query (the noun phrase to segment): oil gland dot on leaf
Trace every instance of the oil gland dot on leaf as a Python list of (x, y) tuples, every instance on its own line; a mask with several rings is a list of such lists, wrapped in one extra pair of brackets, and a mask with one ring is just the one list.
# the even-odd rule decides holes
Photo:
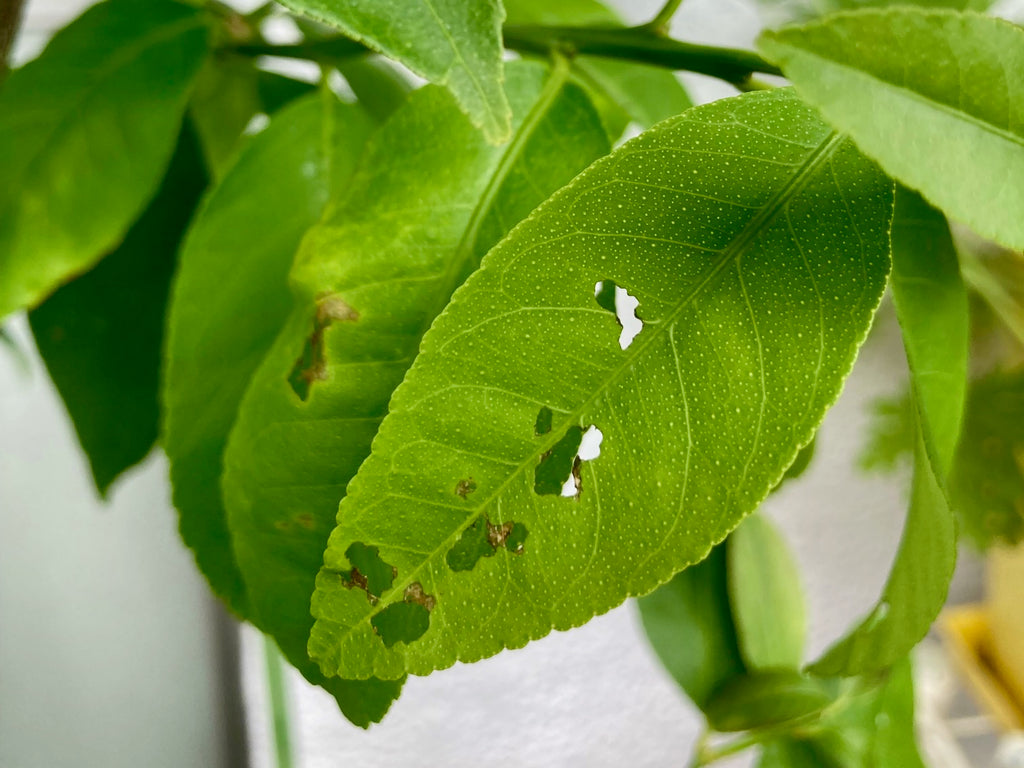
[(326, 294), (317, 299), (312, 333), (305, 342), (302, 352), (296, 361), (289, 376), (289, 384), (302, 401), (308, 400), (313, 383), (327, 378), (327, 365), (324, 341), (324, 333), (334, 322), (356, 322), (360, 315), (337, 294)]
[(601, 280), (595, 286), (595, 297), (599, 306), (615, 315), (621, 329), (619, 340), (619, 345), (622, 350), (627, 349), (643, 329), (643, 322), (635, 312), (639, 305), (639, 300), (630, 294), (623, 288), (610, 280)]

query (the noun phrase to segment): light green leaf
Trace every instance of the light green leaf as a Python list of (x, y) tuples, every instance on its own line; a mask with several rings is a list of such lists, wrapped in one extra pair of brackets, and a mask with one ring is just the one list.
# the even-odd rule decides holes
[[(245, 394), (225, 456), (224, 491), (231, 533), (257, 625), (274, 635), (293, 664), (313, 668), (305, 649), (313, 621), (308, 603), (345, 487), (367, 455), (392, 393), (415, 356), (423, 333), (460, 283), (490, 247), (531, 210), (609, 148), (598, 117), (579, 88), (565, 86), (565, 74), (533, 63), (513, 63), (508, 66), (508, 93), (513, 109), (513, 140), (500, 148), (487, 143), (445, 91), (431, 86), (417, 91), (369, 143), (358, 173), (346, 188), (346, 196), (305, 240), (294, 271), (292, 312)], [(392, 571), (371, 546), (350, 550), (353, 584), (376, 596), (391, 585)], [(396, 632), (412, 631), (424, 619), (419, 606), (411, 605), (397, 619)]]
[[(588, 56), (576, 56), (573, 60), (573, 73), (593, 96), (609, 128), (609, 135), (616, 139), (631, 119), (646, 129), (664, 119), (681, 113), (693, 105), (675, 74), (668, 70), (639, 63)], [(622, 22), (612, 10), (596, 0), (505, 0), (508, 24), (559, 26), (622, 26)]]
[(158, 379), (168, 294), (180, 240), (208, 179), (194, 133), (187, 123), (159, 191), (118, 248), (88, 273), (60, 288), (28, 315), (40, 355), (65, 404), (90, 465), (96, 487), (103, 496), (120, 473), (145, 458), (156, 440), (159, 426)]
[(915, 408), (909, 390), (899, 395), (874, 399), (870, 406), (870, 424), (868, 430), (868, 438), (858, 458), (858, 464), (863, 471), (889, 473), (893, 472), (905, 463), (909, 465), (913, 459), (917, 428)]
[(873, 746), (873, 765), (879, 768), (924, 768), (924, 764), (918, 751), (915, 732), (914, 696), (912, 668), (908, 657), (895, 665), (879, 696), (879, 711), (873, 721), (876, 728)]
[(1024, 248), (1024, 147), (1024, 30), (1007, 22), (974, 14), (896, 8), (836, 15), (813, 24), (767, 33), (760, 38), (760, 49), (781, 67), (808, 101), (820, 109), (828, 121), (851, 136), (863, 152), (878, 161), (886, 171), (948, 214), (981, 234), (1013, 248)]
[(984, 11), (993, 4), (993, 0), (759, 0), (758, 4), (762, 10), (767, 22), (772, 26), (797, 21), (804, 21), (836, 12), (893, 6), (921, 6), (927, 8), (944, 8), (958, 10)]
[(321, 216), (333, 183), (338, 184), (351, 172), (369, 129), (369, 121), (357, 107), (342, 105), (332, 96), (318, 94), (301, 100), (280, 113), (263, 133), (259, 134), (207, 198), (191, 228), (182, 251), (170, 306), (163, 386), (164, 423), (163, 444), (170, 460), (174, 503), (179, 511), (181, 533), (215, 592), (240, 613), (245, 613), (244, 586), (233, 557), (220, 492), (222, 454), (246, 385), (288, 315), (291, 302), (286, 278), (301, 237)]
[(789, 670), (761, 671), (732, 678), (716, 690), (707, 705), (706, 710), (709, 725), (717, 731), (728, 732), (774, 727), (816, 715), (832, 702), (832, 697), (821, 681)]
[(827, 650), (823, 656), (809, 667), (809, 671), (820, 676), (852, 676), (886, 669), (908, 653), (925, 635), (945, 602), (956, 559), (956, 531), (953, 517), (918, 428), (914, 457), (914, 471), (909, 509), (898, 552), (880, 601), (869, 615), (850, 633)]
[(957, 255), (945, 218), (916, 194), (897, 186), (892, 234), (893, 271), (891, 281), (894, 302), (902, 331), (925, 444), (936, 474), (941, 483), (949, 472), (959, 435), (966, 397), (969, 324), (967, 295), (959, 270)]
[(746, 671), (739, 649), (727, 591), (725, 545), (718, 545), (703, 561), (680, 572), (670, 581), (648, 595), (638, 599), (637, 604), (647, 637), (666, 669), (695, 704), (703, 709), (716, 689), (724, 682)]
[(35, 305), (65, 280), (89, 268), (119, 242), (157, 188), (174, 148), (191, 83), (206, 54), (208, 32), (206, 14), (179, 3), (109, 0), (94, 7), (56, 35), (39, 58), (9, 76), (0, 93), (0, 318), (17, 309)]
[[(722, 100), (663, 123), (588, 168), (497, 245), (424, 337), (420, 355), (393, 397), (370, 456), (350, 484), (317, 581), (310, 651), (328, 675), (397, 677), (475, 660), (579, 624), (635, 595), (646, 594), (687, 566), (697, 562), (768, 495), (834, 400), (879, 302), (888, 269), (888, 231), (892, 197), (890, 182), (788, 90)], [(476, 525), (525, 527), (525, 547), (483, 559), (469, 572), (452, 572), (445, 559), (449, 551)], [(535, 485), (575, 430), (593, 425), (603, 433), (599, 459), (562, 464), (560, 476), (577, 484), (577, 498), (539, 495)], [(416, 641), (385, 644), (372, 620), (421, 591), (434, 599), (428, 631)], [(376, 604), (348, 585), (348, 549), (358, 542), (373, 546), (398, 575)], [(610, 279), (637, 298), (644, 329), (624, 350), (617, 320), (595, 300), (595, 285)], [(534, 433), (546, 408), (553, 413), (550, 432)]]
[(768, 519), (761, 514), (752, 514), (727, 538), (729, 598), (737, 630), (738, 642), (746, 665), (750, 670), (796, 669), (802, 664), (807, 625), (806, 609), (798, 567), (785, 541)]
[(400, 0), (281, 0), (286, 7), (336, 28), (406, 66), (415, 73), (434, 83), (447, 86), (473, 123), (494, 143), (506, 142), (511, 132), (511, 110), (502, 86), (503, 78), (501, 29), (504, 13), (500, 0), (427, 0), (411, 3)]

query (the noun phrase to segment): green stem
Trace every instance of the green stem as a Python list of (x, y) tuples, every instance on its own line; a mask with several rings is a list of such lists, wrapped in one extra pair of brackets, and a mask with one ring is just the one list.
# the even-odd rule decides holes
[(269, 636), (264, 636), (265, 649), (266, 673), (268, 688), (268, 696), (271, 710), (272, 726), (277, 768), (292, 768), (293, 764), (290, 737), (286, 689), (280, 652), (275, 643)]
[(669, 30), (671, 20), (681, 4), (682, 0), (668, 0), (657, 14), (646, 26), (657, 34), (666, 35)]
[[(686, 70), (718, 78), (738, 86), (747, 83), (753, 73), (782, 75), (780, 70), (751, 51), (693, 44), (654, 34), (649, 27), (617, 28), (525, 26), (509, 25), (504, 28), (504, 41), (507, 48), (518, 51), (546, 55), (556, 51), (569, 56), (581, 54), (632, 61), (675, 70)], [(369, 52), (362, 44), (344, 37), (333, 37), (294, 45), (244, 44), (232, 47), (237, 53), (253, 56), (265, 55), (312, 60), (322, 64), (330, 64), (340, 59)]]

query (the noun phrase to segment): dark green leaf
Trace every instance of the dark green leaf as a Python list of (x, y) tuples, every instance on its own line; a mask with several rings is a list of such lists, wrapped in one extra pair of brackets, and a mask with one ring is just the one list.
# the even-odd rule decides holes
[(96, 6), (57, 34), (39, 58), (13, 73), (0, 90), (0, 275), (0, 318), (19, 308), (34, 306), (63, 281), (87, 269), (118, 243), (156, 190), (173, 151), (190, 86), (206, 54), (208, 31), (205, 13), (178, 3), (110, 0)]
[[(310, 651), (328, 674), (393, 677), (474, 660), (572, 626), (665, 582), (676, 572), (700, 560), (775, 487), (834, 400), (879, 302), (888, 270), (888, 230), (892, 201), (891, 183), (788, 90), (718, 101), (665, 122), (594, 164), (517, 227), (484, 261), (423, 338), (420, 355), (394, 396), (370, 455), (347, 489), (314, 597)], [(574, 464), (577, 498), (537, 495), (535, 468), (570, 428), (593, 425), (603, 433), (599, 459)], [(521, 555), (483, 558), (471, 572), (450, 572), (444, 558), (461, 534), (483, 516), (494, 524), (523, 523), (531, 534)], [(384, 648), (370, 621), (416, 582), (438, 599), (430, 627), (420, 640)], [(395, 586), (374, 606), (330, 576), (348, 566), (344, 551), (356, 540), (373, 545), (399, 571)], [(620, 349), (618, 321), (595, 300), (595, 285), (608, 278), (637, 298), (644, 328), (627, 349)], [(546, 406), (555, 414), (550, 434), (535, 436), (537, 413)], [(455, 491), (469, 477), (478, 488), (465, 499)]]
[(1024, 30), (1003, 20), (972, 14), (904, 8), (839, 14), (808, 25), (764, 34), (759, 42), (762, 51), (779, 65), (808, 101), (820, 109), (828, 121), (852, 137), (859, 147), (899, 181), (916, 190), (950, 216), (966, 224), (982, 235), (1014, 248), (1024, 248), (1024, 153)]
[(709, 724), (713, 729), (724, 732), (740, 731), (777, 726), (817, 714), (832, 702), (832, 697), (821, 682), (793, 671), (778, 670), (737, 676), (730, 679), (714, 692), (705, 709)]
[(494, 143), (506, 141), (510, 135), (511, 115), (509, 104), (502, 87), (503, 76), (501, 26), (504, 15), (500, 0), (428, 0), (412, 3), (401, 0), (281, 0), (286, 7), (336, 28), (406, 66), (415, 73), (434, 83), (447, 86), (475, 125)]
[(239, 140), (255, 114), (263, 111), (259, 90), (260, 71), (255, 68), (252, 60), (227, 54), (220, 54), (210, 58), (198, 77), (189, 106), (189, 113), (198, 134), (206, 163), (212, 175), (220, 179), (237, 152)]
[(806, 472), (813, 460), (816, 448), (817, 439), (815, 438), (802, 448), (794, 461), (786, 471), (780, 486), (786, 481), (798, 479)]
[(351, 58), (338, 63), (338, 69), (345, 78), (360, 103), (375, 120), (382, 123), (403, 103), (412, 89), (412, 85), (384, 57), (364, 56)]
[(86, 274), (59, 289), (28, 315), (37, 347), (64, 402), (90, 464), (95, 485), (103, 496), (117, 475), (146, 457), (157, 438), (159, 424), (158, 379), (168, 293), (180, 240), (207, 181), (206, 174), (194, 134), (186, 127), (179, 139), (178, 146), (160, 190), (117, 249)]
[(667, 670), (695, 704), (703, 709), (714, 691), (726, 681), (746, 671), (739, 650), (727, 592), (725, 544), (713, 549), (706, 559), (680, 572), (669, 582), (637, 602), (648, 639)]
[[(275, 636), (290, 659), (304, 658), (311, 624), (309, 600), (346, 485), (366, 457), (393, 390), (416, 355), (420, 339), (459, 283), (476, 268), (484, 253), (535, 206), (609, 148), (596, 114), (578, 87), (565, 87), (565, 73), (527, 62), (507, 66), (507, 87), (513, 110), (513, 140), (501, 148), (487, 143), (444, 90), (433, 87), (417, 90), (370, 141), (359, 170), (336, 207), (306, 239), (292, 274), (292, 313), (257, 372), (241, 406), (225, 457), (224, 489), (231, 531), (258, 625)], [(368, 605), (380, 599), (380, 572), (391, 574), (392, 558), (372, 545), (355, 542), (345, 547), (349, 565), (334, 574), (340, 586)], [(521, 548), (526, 530), (495, 520), (477, 522), (478, 539), (467, 538), (454, 558), (455, 566), (485, 557), (499, 560)], [(416, 604), (412, 585), (404, 585), (403, 600), (371, 629), (389, 646), (423, 624), (429, 590)], [(454, 478), (449, 491), (456, 502), (477, 493), (473, 477)], [(369, 548), (380, 555), (373, 579), (364, 556)], [(364, 553), (360, 563), (352, 553)]]
[(807, 625), (806, 609), (798, 566), (783, 538), (765, 516), (753, 513), (727, 539), (729, 600), (733, 613), (740, 648), (747, 668), (753, 670), (796, 669), (802, 664)]

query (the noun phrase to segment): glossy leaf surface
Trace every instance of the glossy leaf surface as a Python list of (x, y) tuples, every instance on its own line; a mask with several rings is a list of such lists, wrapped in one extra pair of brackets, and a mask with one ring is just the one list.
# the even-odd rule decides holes
[(159, 192), (119, 246), (88, 273), (63, 286), (28, 315), (38, 350), (73, 422), (80, 443), (88, 459), (96, 487), (103, 496), (120, 473), (142, 460), (149, 452), (157, 438), (159, 427), (158, 380), (168, 295), (180, 241), (208, 180), (193, 131), (186, 125)]
[(762, 51), (779, 65), (808, 101), (819, 108), (828, 121), (851, 136), (860, 148), (900, 182), (917, 191), (943, 211), (983, 235), (1014, 248), (1024, 248), (1024, 154), (1024, 30), (1004, 21), (978, 15), (905, 8), (840, 14), (812, 24), (764, 34), (759, 42)]
[(784, 539), (766, 516), (755, 514), (748, 517), (727, 539), (729, 596), (740, 648), (747, 667), (752, 670), (796, 669), (802, 664), (807, 625), (806, 607), (798, 567)]
[(223, 451), (246, 385), (287, 317), (291, 304), (286, 278), (302, 236), (320, 217), (333, 185), (351, 173), (370, 126), (367, 118), (356, 108), (314, 94), (281, 112), (244, 152), (204, 202), (183, 246), (169, 313), (163, 392), (165, 449), (170, 459), (174, 502), (179, 512), (181, 533), (211, 585), (237, 612), (245, 613), (244, 587), (232, 554), (219, 488)]
[[(293, 274), (293, 311), (246, 391), (225, 457), (224, 487), (230, 528), (256, 623), (275, 636), (294, 665), (310, 665), (305, 648), (313, 621), (309, 611), (310, 596), (346, 485), (365, 458), (392, 393), (416, 354), (420, 339), (451, 294), (494, 242), (547, 197), (609, 148), (601, 124), (582, 91), (565, 83), (564, 72), (552, 74), (539, 64), (509, 64), (507, 88), (513, 108), (513, 141), (501, 147), (488, 144), (445, 91), (432, 86), (417, 91), (369, 142), (360, 168), (338, 203), (305, 240)], [(363, 595), (377, 594), (390, 583), (391, 569), (367, 546), (352, 555)]]
[(475, 125), (483, 130), (490, 141), (497, 143), (507, 140), (510, 132), (511, 111), (502, 86), (503, 78), (501, 29), (504, 13), (500, 0), (423, 0), (411, 3), (400, 0), (282, 0), (286, 7), (336, 28), (345, 34), (400, 62), (417, 74), (434, 83), (447, 86)]
[[(310, 651), (329, 675), (396, 677), (474, 660), (586, 621), (633, 595), (645, 594), (701, 558), (768, 495), (833, 402), (876, 308), (887, 276), (891, 184), (788, 90), (718, 101), (661, 124), (587, 169), (498, 244), (424, 337), (420, 355), (394, 396), (369, 458), (349, 486), (317, 583)], [(535, 481), (572, 431), (593, 425), (604, 434), (598, 459), (565, 463), (563, 477), (577, 481), (576, 498), (537, 494)], [(522, 526), (530, 533), (522, 549), (482, 559), (470, 572), (450, 571), (445, 556), (471, 528)], [(357, 543), (375, 546), (397, 576), (375, 605), (350, 585), (348, 549)], [(372, 619), (421, 593), (432, 597), (429, 628), (420, 638), (385, 644)], [(610, 279), (637, 298), (644, 328), (626, 350), (619, 347), (619, 322), (595, 300), (595, 285)], [(539, 411), (552, 411), (551, 431), (536, 435)]]
[(94, 7), (55, 36), (39, 58), (11, 74), (0, 90), (0, 276), (0, 318), (17, 309), (35, 305), (65, 280), (87, 269), (119, 242), (156, 190), (174, 148), (191, 83), (207, 52), (207, 19), (202, 11), (171, 1), (142, 3), (131, 0), (109, 0)]

